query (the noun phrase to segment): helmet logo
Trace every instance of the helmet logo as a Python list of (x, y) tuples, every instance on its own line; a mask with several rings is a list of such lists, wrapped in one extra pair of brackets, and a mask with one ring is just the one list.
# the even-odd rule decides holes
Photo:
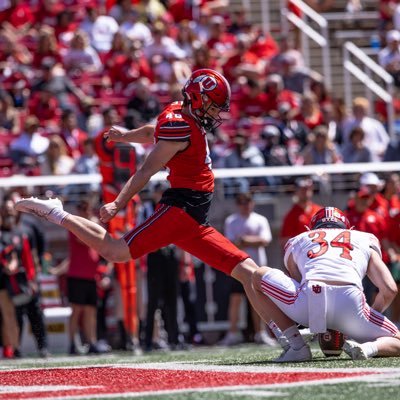
[(202, 88), (206, 91), (210, 91), (215, 89), (217, 87), (217, 83), (216, 79), (212, 76), (206, 75), (202, 75), (198, 77), (196, 77), (192, 82), (201, 83)]

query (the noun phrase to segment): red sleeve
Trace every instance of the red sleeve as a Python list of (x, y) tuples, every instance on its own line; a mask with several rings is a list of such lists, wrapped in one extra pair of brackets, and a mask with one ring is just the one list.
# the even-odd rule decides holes
[(36, 276), (34, 260), (32, 254), (29, 242), (27, 238), (28, 237), (23, 236), (22, 241), (22, 259), (23, 265), (26, 271), (27, 277), (29, 281), (32, 281), (35, 277)]
[(156, 136), (158, 140), (186, 141), (190, 139), (191, 131), (191, 127), (186, 121), (182, 120), (173, 120), (169, 121), (162, 121), (158, 127)]

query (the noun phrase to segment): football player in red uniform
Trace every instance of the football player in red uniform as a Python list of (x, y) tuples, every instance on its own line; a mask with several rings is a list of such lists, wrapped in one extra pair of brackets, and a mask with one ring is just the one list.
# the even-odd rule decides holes
[[(156, 125), (147, 125), (124, 133), (113, 126), (105, 135), (109, 140), (119, 142), (150, 143), (155, 142), (155, 146), (139, 169), (127, 182), (113, 202), (106, 203), (100, 210), (101, 222), (107, 223), (145, 186), (153, 175), (165, 166), (169, 169), (169, 180), (171, 187), (165, 191), (154, 214), (138, 227), (128, 232), (120, 239), (114, 238), (101, 226), (78, 216), (67, 213), (59, 199), (42, 200), (34, 198), (21, 200), (16, 206), (18, 210), (35, 214), (61, 226), (74, 233), (85, 243), (96, 250), (106, 259), (113, 262), (124, 262), (132, 258), (136, 258), (170, 244), (174, 244), (203, 261), (207, 264), (232, 276), (242, 283), (249, 299), (255, 309), (266, 322), (273, 320), (280, 326), (293, 323), (267, 298), (253, 288), (252, 275), (259, 267), (246, 253), (240, 250), (208, 223), (208, 213), (214, 187), (214, 179), (206, 136), (206, 130), (219, 126), (222, 122), (221, 112), (229, 110), (231, 90), (228, 83), (224, 77), (216, 71), (208, 69), (201, 69), (193, 72), (183, 89), (184, 101), (171, 103), (159, 116)], [(288, 339), (290, 344), (293, 337), (298, 345), (300, 335), (297, 328)]]

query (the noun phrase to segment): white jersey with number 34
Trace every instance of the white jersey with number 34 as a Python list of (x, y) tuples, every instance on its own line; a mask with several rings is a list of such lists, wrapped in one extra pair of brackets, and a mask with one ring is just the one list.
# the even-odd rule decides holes
[(381, 255), (380, 245), (378, 239), (372, 234), (354, 230), (336, 229), (318, 229), (301, 233), (288, 241), (285, 247), (285, 267), (291, 253), (293, 256), (293, 260), (297, 265), (302, 277), (302, 281), (317, 280), (348, 283), (354, 284), (362, 289), (362, 280), (366, 274), (372, 248)]

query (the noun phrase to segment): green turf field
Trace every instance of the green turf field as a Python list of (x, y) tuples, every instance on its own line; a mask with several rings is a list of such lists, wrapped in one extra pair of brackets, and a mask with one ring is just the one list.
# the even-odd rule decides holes
[[(200, 347), (178, 352), (154, 352), (138, 356), (133, 356), (127, 353), (114, 353), (106, 356), (76, 357), (53, 356), (47, 360), (36, 359), (2, 360), (0, 367), (0, 399), (43, 398), (74, 399), (137, 398), (164, 400), (168, 399), (181, 400), (205, 399), (209, 400), (250, 399), (292, 399), (301, 400), (354, 399), (369, 400), (400, 399), (400, 358), (384, 358), (353, 362), (344, 354), (337, 358), (326, 358), (313, 342), (313, 362), (279, 365), (270, 361), (279, 354), (280, 350), (256, 345), (244, 345), (232, 348), (210, 347)], [(77, 371), (74, 378), (82, 377), (82, 387), (87, 384), (79, 367), (94, 371), (94, 376), (104, 373), (106, 377), (116, 373), (111, 393), (97, 393), (90, 395), (82, 395), (79, 391), (70, 395), (61, 391), (46, 398), (46, 388), (41, 392), (40, 385), (55, 385), (54, 381), (41, 379), (46, 373), (51, 377), (53, 373), (69, 373)], [(16, 387), (11, 387), (5, 375), (12, 369), (14, 374), (22, 373), (20, 380), (16, 379), (12, 383)], [(338, 377), (334, 374), (349, 374), (360, 372), (360, 376)], [(124, 392), (118, 393), (118, 386), (131, 385)], [(91, 387), (100, 387), (104, 379), (99, 382), (90, 384)], [(249, 376), (257, 377), (254, 382), (247, 380)], [(25, 395), (17, 391), (23, 386)], [(125, 378), (118, 380), (124, 373), (128, 373)], [(228, 381), (232, 378), (238, 377), (238, 381)], [(31, 388), (32, 397), (26, 397)], [(61, 382), (62, 378), (57, 378), (56, 383)], [(148, 374), (146, 378), (142, 376), (144, 372)], [(67, 382), (72, 382), (71, 378), (67, 378)]]

